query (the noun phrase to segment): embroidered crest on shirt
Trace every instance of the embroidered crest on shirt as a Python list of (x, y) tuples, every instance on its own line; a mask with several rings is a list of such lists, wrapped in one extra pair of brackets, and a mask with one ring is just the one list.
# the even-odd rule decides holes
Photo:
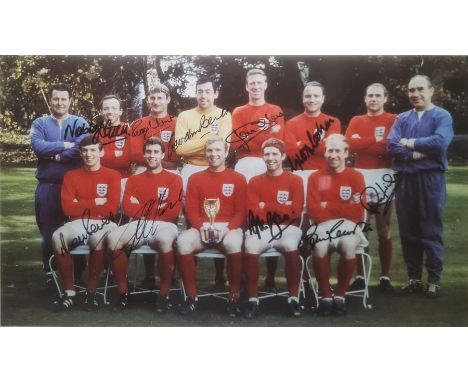
[(267, 130), (269, 127), (270, 123), (268, 119), (264, 118), (260, 118), (258, 122), (258, 126), (260, 129), (261, 130)]
[(340, 195), (341, 199), (345, 200), (349, 200), (350, 199), (352, 194), (352, 190), (350, 186), (341, 186), (340, 189)]
[(283, 204), (287, 202), (289, 198), (289, 191), (286, 191), (278, 190), (277, 195), (277, 199), (278, 203)]
[(167, 131), (167, 130), (165, 131), (161, 131), (161, 138), (163, 142), (168, 143), (170, 140), (172, 136), (172, 131)]
[(222, 192), (224, 196), (228, 197), (232, 196), (234, 189), (234, 184), (223, 184), (222, 191)]
[(108, 188), (108, 184), (97, 184), (96, 188), (97, 194), (99, 197), (103, 197), (107, 195)]
[(220, 129), (220, 126), (218, 122), (214, 122), (210, 125), (210, 129), (211, 133), (215, 134), (219, 134), (218, 133)]
[(385, 131), (385, 127), (383, 126), (378, 126), (380, 127), (376, 127), (374, 131), (374, 134), (376, 138), (383, 138), (384, 136)]
[(125, 137), (116, 137), (115, 143), (115, 147), (119, 150), (123, 149), (125, 145)]
[(158, 196), (160, 200), (166, 200), (168, 197), (169, 192), (169, 188), (165, 187), (158, 187)]

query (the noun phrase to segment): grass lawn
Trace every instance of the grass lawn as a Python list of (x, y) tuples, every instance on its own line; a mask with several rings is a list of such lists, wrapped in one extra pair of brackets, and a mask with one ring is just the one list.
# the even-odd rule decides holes
[[(94, 314), (80, 310), (59, 314), (51, 312), (51, 303), (55, 296), (44, 292), (44, 276), (41, 270), (39, 233), (35, 224), (33, 200), (36, 183), (33, 168), (9, 168), (0, 170), (1, 199), (1, 325), (6, 326), (468, 326), (468, 262), (466, 258), (468, 239), (465, 226), (468, 222), (468, 167), (451, 167), (448, 174), (448, 199), (445, 221), (445, 237), (446, 259), (442, 282), (442, 298), (434, 300), (428, 300), (422, 296), (406, 298), (381, 295), (375, 286), (378, 280), (379, 263), (376, 254), (375, 235), (371, 236), (371, 253), (374, 259), (374, 270), (372, 276), (371, 301), (373, 308), (366, 311), (358, 299), (350, 300), (347, 317), (320, 318), (308, 310), (300, 319), (289, 319), (285, 313), (285, 301), (278, 299), (262, 302), (260, 315), (257, 320), (231, 319), (224, 314), (224, 303), (219, 300), (203, 299), (200, 304), (200, 312), (192, 317), (184, 318), (173, 312), (160, 317), (151, 311), (151, 305), (143, 299), (136, 301), (127, 311), (115, 315), (104, 308)], [(401, 254), (396, 217), (393, 215), (394, 258), (392, 270), (392, 279), (395, 286), (399, 286), (406, 282), (406, 273)], [(212, 262), (205, 259), (199, 263), (200, 284), (210, 284), (214, 273)], [(283, 271), (278, 272), (279, 285), (284, 286)]]

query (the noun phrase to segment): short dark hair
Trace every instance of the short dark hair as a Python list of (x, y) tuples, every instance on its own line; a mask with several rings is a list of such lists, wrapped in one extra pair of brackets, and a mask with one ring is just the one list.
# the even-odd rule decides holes
[(161, 148), (161, 152), (164, 153), (165, 151), (165, 147), (164, 143), (161, 138), (160, 138), (156, 136), (146, 138), (143, 144), (143, 152), (145, 152), (147, 146), (152, 145), (159, 145)]
[(103, 148), (103, 145), (101, 141), (100, 140), (96, 140), (94, 136), (92, 134), (88, 134), (81, 140), (79, 145), (80, 151), (82, 147), (98, 144), (98, 145), (100, 152)]
[(211, 82), (213, 87), (214, 92), (218, 91), (219, 85), (215, 77), (213, 76), (208, 76), (204, 75), (206, 76), (201, 76), (197, 79), (196, 83), (196, 87), (199, 85)]
[(53, 97), (52, 96), (52, 92), (55, 90), (58, 91), (67, 91), (70, 99), (72, 97), (72, 93), (71, 89), (68, 85), (61, 83), (57, 83), (49, 86), (48, 93), (49, 98)]
[(285, 145), (283, 141), (279, 139), (275, 138), (270, 138), (266, 140), (265, 140), (262, 145), (262, 150), (263, 152), (266, 147), (274, 147), (278, 149), (281, 153), (282, 154), (284, 154), (285, 150)]
[(170, 97), (170, 92), (169, 88), (166, 85), (159, 83), (154, 86), (154, 87), (150, 89), (148, 95), (150, 95), (156, 93), (163, 93), (167, 96), (165, 97)]
[(312, 86), (321, 88), (322, 90), (323, 95), (325, 96), (325, 89), (322, 83), (321, 83), (317, 81), (310, 81), (305, 84), (303, 91), (308, 87), (312, 87)]
[(107, 95), (102, 98), (99, 105), (99, 108), (102, 109), (104, 101), (110, 99), (116, 99), (118, 101), (120, 109), (121, 107), (122, 109), (122, 103), (121, 99), (117, 96), (113, 94), (109, 94), (111, 95)]

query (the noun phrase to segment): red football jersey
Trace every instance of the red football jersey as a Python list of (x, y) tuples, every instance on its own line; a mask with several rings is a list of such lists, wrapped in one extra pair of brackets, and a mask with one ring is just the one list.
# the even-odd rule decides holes
[(324, 139), (331, 134), (341, 134), (341, 123), (339, 119), (322, 113), (317, 117), (310, 117), (303, 113), (288, 121), (286, 125), (288, 148), (288, 156), (292, 162), (292, 170), (314, 170), (327, 168), (327, 164), (324, 157), (325, 149)]
[[(182, 180), (180, 176), (164, 169), (161, 173), (153, 174), (147, 171), (140, 174), (131, 176), (128, 180), (126, 186), (123, 201), (123, 208), (126, 215), (134, 219), (146, 218), (149, 220), (157, 220), (171, 222), (177, 221), (182, 203)], [(131, 203), (133, 198), (137, 200), (139, 204)]]
[[(370, 169), (391, 168), (391, 158), (386, 154), (387, 138), (391, 128), (396, 118), (395, 114), (385, 112), (378, 116), (374, 116), (362, 115), (353, 117), (350, 122), (345, 134), (348, 140), (350, 147), (350, 153), (355, 154), (355, 168)], [(352, 138), (352, 134), (359, 134), (360, 138)], [(376, 142), (377, 136), (383, 137), (382, 141)]]
[[(122, 178), (127, 178), (130, 174), (130, 140), (126, 134), (121, 134), (114, 137), (100, 137), (99, 139), (103, 145), (104, 157), (100, 159), (102, 165), (108, 168), (114, 169), (120, 172)], [(125, 129), (125, 125), (122, 123), (118, 131), (124, 133), (126, 130), (128, 134), (128, 129)]]
[[(284, 171), (280, 176), (271, 176), (266, 173), (253, 177), (248, 184), (248, 193), (249, 209), (253, 214), (267, 223), (267, 213), (276, 213), (282, 218), (287, 214), (289, 218), (285, 224), (289, 224), (291, 221), (296, 220), (293, 225), (299, 225), (301, 215), (304, 203), (304, 198), (303, 183), (300, 177), (289, 172)], [(263, 209), (259, 208), (260, 201), (266, 203)], [(284, 204), (289, 201), (293, 203), (289, 205)]]
[[(102, 166), (96, 171), (88, 171), (83, 168), (72, 170), (66, 173), (64, 177), (64, 181), (61, 190), (61, 201), (64, 214), (73, 220), (83, 218), (85, 210), (89, 209), (90, 214), (86, 216), (92, 219), (108, 218), (111, 214), (115, 216), (120, 200), (121, 186), (120, 182), (121, 178), (119, 172)], [(107, 198), (106, 204), (101, 205), (96, 205), (95, 198)]]
[[(363, 174), (351, 168), (346, 168), (340, 173), (333, 173), (327, 169), (318, 171), (310, 175), (308, 182), (307, 207), (308, 215), (311, 220), (318, 223), (334, 219), (347, 219), (357, 223), (363, 221), (365, 200), (365, 186)], [(360, 201), (356, 202), (352, 196), (356, 194), (360, 194)], [(321, 208), (321, 202), (327, 202), (326, 208)]]
[(180, 159), (175, 152), (174, 143), (174, 135), (177, 118), (175, 116), (169, 115), (163, 118), (155, 118), (149, 115), (133, 122), (130, 127), (131, 160), (141, 166), (146, 166), (146, 162), (143, 156), (143, 146), (144, 140), (153, 136), (156, 136), (162, 139), (165, 144), (165, 155), (164, 160), (178, 163)]
[(226, 169), (221, 172), (213, 172), (208, 169), (191, 175), (188, 181), (185, 214), (189, 222), (193, 227), (198, 229), (202, 227), (203, 223), (209, 221), (204, 209), (204, 198), (219, 198), (220, 202), (220, 209), (215, 219), (215, 222), (228, 222), (228, 229), (235, 229), (241, 227), (246, 217), (247, 209), (247, 185), (244, 176), (230, 169)]
[(263, 153), (261, 149), (263, 142), (269, 138), (274, 137), (285, 141), (284, 132), (285, 121), (282, 109), (278, 106), (267, 103), (260, 106), (255, 106), (248, 104), (235, 108), (232, 114), (233, 128), (233, 132), (227, 139), (232, 145), (237, 154), (238, 159), (251, 156), (258, 157), (262, 157)]

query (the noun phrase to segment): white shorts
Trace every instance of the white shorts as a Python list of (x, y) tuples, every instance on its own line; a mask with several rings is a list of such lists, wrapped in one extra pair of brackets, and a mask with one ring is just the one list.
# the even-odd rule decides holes
[[(252, 231), (248, 229), (245, 232), (246, 239), (252, 236), (256, 236), (258, 239), (258, 233), (260, 236), (260, 240), (264, 242), (269, 242), (270, 248), (274, 248), (276, 242), (282, 238), (282, 235), (286, 234), (292, 237), (291, 241), (292, 240), (297, 240), (297, 246), (301, 239), (302, 235), (302, 231), (299, 227), (292, 225), (287, 226), (285, 225), (280, 225), (279, 227), (276, 225), (272, 225), (272, 227), (267, 226), (263, 227), (263, 230), (256, 231)], [(281, 234), (279, 233), (281, 229)]]
[[(345, 232), (352, 232), (360, 238), (360, 242), (356, 250), (357, 253), (362, 252), (369, 244), (367, 239), (359, 226), (355, 223), (346, 219), (334, 219), (318, 224), (317, 228), (314, 223), (307, 232), (306, 241), (311, 244), (329, 240), (332, 249), (336, 250), (341, 239), (344, 238), (350, 234), (346, 235)], [(341, 236), (337, 235), (340, 230)]]
[(239, 172), (239, 173), (243, 174), (247, 182), (253, 177), (261, 174), (265, 173), (267, 169), (265, 163), (263, 159), (258, 157), (244, 157), (237, 162), (235, 166), (235, 171)]
[(127, 229), (131, 232), (137, 232), (137, 230), (141, 233), (141, 237), (145, 239), (137, 245), (142, 246), (140, 245), (148, 244), (148, 240), (158, 235), (159, 232), (164, 229), (168, 229), (172, 231), (177, 237), (179, 233), (177, 226), (173, 223), (164, 221), (137, 219), (127, 224)]
[(393, 199), (394, 190), (395, 188), (395, 179), (393, 170), (384, 168), (385, 169), (355, 169), (363, 174), (365, 182), (366, 188), (366, 197), (368, 203), (375, 203), (384, 204)]
[(106, 220), (96, 219), (90, 219), (85, 222), (85, 221), (81, 219), (77, 219), (70, 222), (66, 223), (62, 226), (71, 231), (72, 246), (85, 245), (88, 243), (89, 236), (100, 233), (103, 234), (108, 233), (116, 229), (117, 229), (117, 224), (113, 222), (107, 222)]
[(208, 166), (199, 166), (187, 163), (185, 163), (180, 172), (180, 176), (182, 177), (183, 187), (183, 196), (184, 206), (185, 204), (185, 196), (187, 188), (188, 180), (191, 175), (195, 173), (200, 172), (208, 168)]

